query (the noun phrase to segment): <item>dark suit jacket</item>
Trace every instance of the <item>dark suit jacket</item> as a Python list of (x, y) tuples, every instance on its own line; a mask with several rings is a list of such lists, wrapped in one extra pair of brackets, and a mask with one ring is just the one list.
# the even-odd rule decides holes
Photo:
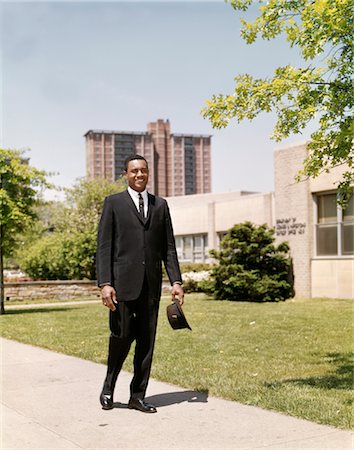
[(171, 283), (182, 280), (178, 262), (170, 215), (167, 203), (163, 198), (148, 194), (148, 215), (145, 220), (140, 216), (128, 190), (120, 193), (106, 197), (100, 222), (98, 232), (96, 263), (98, 285), (109, 283), (115, 288), (118, 300), (127, 301), (137, 299), (141, 291), (146, 273), (149, 289), (149, 295), (158, 300), (161, 294), (162, 274), (162, 261), (164, 262), (169, 279)]

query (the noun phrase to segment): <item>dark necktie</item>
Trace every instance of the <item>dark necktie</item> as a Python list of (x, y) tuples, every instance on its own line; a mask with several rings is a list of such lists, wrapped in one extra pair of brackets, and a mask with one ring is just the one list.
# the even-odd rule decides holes
[(143, 219), (144, 217), (144, 201), (142, 196), (140, 192), (138, 195), (139, 199), (139, 214), (140, 214)]

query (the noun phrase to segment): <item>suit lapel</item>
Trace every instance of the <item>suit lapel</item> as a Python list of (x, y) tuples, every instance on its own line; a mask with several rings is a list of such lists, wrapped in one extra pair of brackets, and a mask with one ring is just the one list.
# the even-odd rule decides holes
[(133, 211), (136, 216), (143, 225), (146, 225), (149, 221), (153, 212), (155, 204), (155, 196), (149, 193), (148, 194), (148, 214), (146, 219), (142, 218), (137, 209), (132, 198), (131, 197), (128, 191), (125, 191), (125, 195), (124, 197), (128, 205)]
[(147, 217), (145, 221), (145, 224), (148, 224), (149, 220), (150, 222), (151, 217), (154, 212), (155, 204), (155, 196), (149, 193), (148, 194), (148, 213)]

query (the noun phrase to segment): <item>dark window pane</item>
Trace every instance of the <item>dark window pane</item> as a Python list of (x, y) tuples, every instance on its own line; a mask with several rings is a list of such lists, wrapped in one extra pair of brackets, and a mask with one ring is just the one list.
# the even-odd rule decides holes
[(198, 235), (200, 236), (194, 236), (194, 247), (201, 247), (202, 240), (202, 236)]
[(321, 256), (328, 255), (337, 255), (337, 226), (325, 226), (317, 225), (317, 255)]
[(352, 195), (347, 205), (345, 210), (343, 210), (343, 221), (346, 222), (354, 222), (354, 195)]
[(333, 223), (337, 222), (337, 198), (336, 194), (328, 194), (319, 196), (318, 197), (318, 223)]
[(343, 224), (342, 231), (343, 229), (342, 236), (342, 254), (345, 255), (350, 255), (354, 254), (354, 224)]
[(188, 260), (192, 260), (192, 237), (190, 236), (184, 236), (183, 239), (184, 259)]
[(203, 256), (202, 252), (201, 252), (197, 250), (196, 249), (193, 253), (193, 262), (202, 262), (203, 260)]

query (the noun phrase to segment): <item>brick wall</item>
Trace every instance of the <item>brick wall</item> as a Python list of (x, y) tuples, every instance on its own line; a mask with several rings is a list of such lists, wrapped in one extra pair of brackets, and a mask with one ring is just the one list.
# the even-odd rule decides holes
[[(5, 301), (18, 300), (55, 299), (62, 300), (79, 298), (96, 299), (100, 299), (100, 291), (97, 285), (96, 281), (70, 280), (58, 280), (54, 281), (39, 281), (17, 282), (11, 282), (5, 283)], [(170, 284), (167, 280), (163, 280), (162, 290), (164, 295), (170, 293)]]
[(311, 296), (311, 259), (313, 255), (313, 202), (310, 190), (310, 182), (307, 180), (297, 183), (294, 178), (297, 172), (302, 166), (302, 162), (306, 155), (306, 144), (302, 143), (281, 149), (275, 151), (274, 159), (275, 173), (275, 224), (278, 243), (282, 241), (287, 241), (289, 242), (293, 259), (295, 276), (295, 291), (297, 296), (302, 296), (307, 297)]
[(92, 298), (92, 299), (100, 297), (100, 292), (95, 281), (68, 281), (41, 281), (21, 282), (5, 283), (5, 299), (10, 301), (13, 300), (49, 299), (56, 299), (60, 300), (69, 299), (73, 299), (81, 297)]

